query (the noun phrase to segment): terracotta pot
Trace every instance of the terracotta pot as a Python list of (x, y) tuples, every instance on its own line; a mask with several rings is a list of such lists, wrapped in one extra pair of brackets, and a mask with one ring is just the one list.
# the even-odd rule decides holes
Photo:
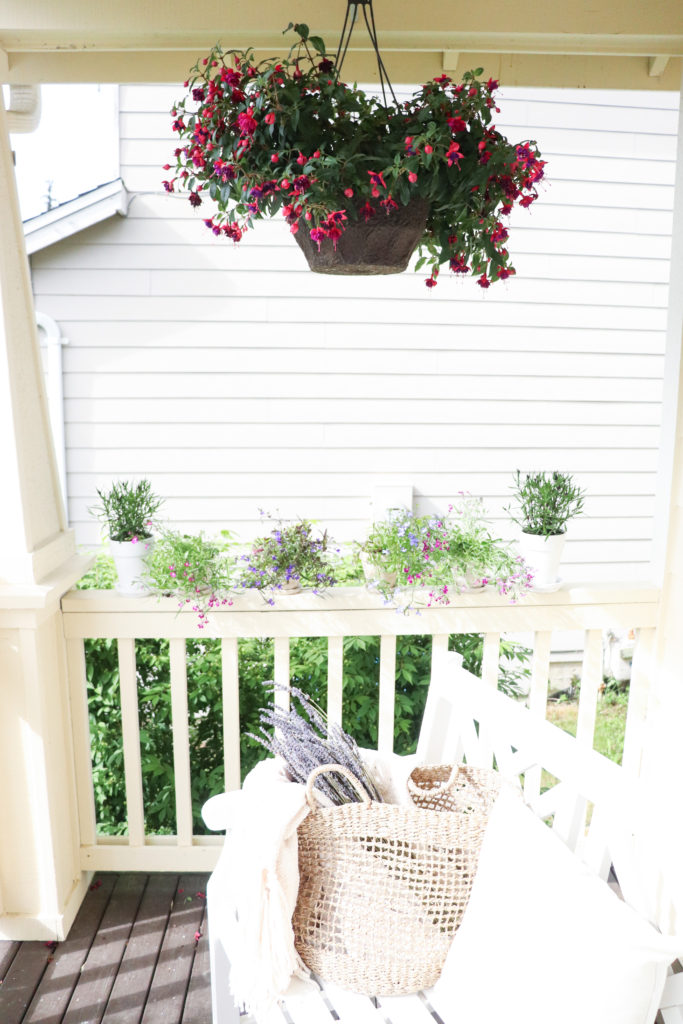
[(387, 214), (381, 207), (376, 207), (377, 213), (366, 222), (361, 216), (357, 221), (347, 220), (345, 229), (335, 245), (328, 237), (321, 240), (320, 245), (311, 239), (308, 230), (302, 226), (294, 237), (305, 255), (310, 269), (316, 273), (344, 275), (373, 275), (401, 273), (407, 268), (411, 256), (424, 231), (430, 205), (424, 200), (415, 198), (406, 206), (400, 206)]

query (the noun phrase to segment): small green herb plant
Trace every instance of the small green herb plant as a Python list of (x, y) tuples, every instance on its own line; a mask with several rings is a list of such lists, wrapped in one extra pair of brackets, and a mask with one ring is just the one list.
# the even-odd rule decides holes
[(316, 594), (336, 584), (336, 575), (331, 563), (330, 540), (326, 530), (321, 534), (317, 533), (312, 523), (307, 518), (288, 523), (261, 510), (261, 515), (274, 524), (269, 534), (256, 539), (248, 552), (239, 557), (238, 585), (245, 589), (254, 589), (264, 592), (271, 591), (266, 599), (270, 605), (274, 604), (274, 594), (279, 591), (293, 589), (298, 585), (311, 587)]
[(576, 486), (571, 475), (559, 471), (527, 473), (523, 476), (517, 469), (515, 477), (513, 502), (516, 509), (507, 506), (506, 510), (514, 522), (521, 527), (523, 533), (546, 537), (560, 535), (566, 532), (568, 521), (582, 514), (585, 491)]
[(461, 496), (457, 502), (449, 506), (449, 516), (443, 522), (443, 542), (457, 587), (479, 587), (494, 584), (500, 593), (516, 600), (531, 588), (533, 577), (524, 562), (508, 543), (492, 535), (487, 523), (487, 514), (481, 498), (467, 494)]
[(179, 608), (189, 607), (198, 614), (200, 629), (205, 627), (209, 611), (232, 604), (231, 594), (235, 570), (234, 559), (229, 556), (230, 536), (226, 530), (223, 534), (226, 539), (222, 542), (206, 539), (202, 533), (191, 535), (167, 529), (157, 540), (147, 563), (147, 570), (142, 579), (151, 592), (161, 596), (177, 596)]
[(151, 537), (156, 513), (164, 502), (153, 493), (149, 479), (144, 479), (136, 483), (122, 481), (114, 483), (108, 491), (96, 490), (101, 503), (88, 510), (106, 524), (109, 538), (115, 542), (124, 542), (135, 541)]

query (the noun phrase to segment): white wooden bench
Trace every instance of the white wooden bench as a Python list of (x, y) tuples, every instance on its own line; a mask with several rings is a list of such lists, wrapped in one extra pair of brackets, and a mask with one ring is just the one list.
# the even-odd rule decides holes
[[(619, 766), (578, 743), (572, 736), (542, 720), (463, 669), (459, 655), (444, 654), (435, 662), (417, 752), (423, 764), (462, 761), (481, 766), (495, 765), (505, 776), (523, 781), (526, 801), (539, 816), (552, 822), (553, 829), (571, 850), (581, 852), (582, 859), (605, 881), (616, 874), (625, 901), (656, 924), (624, 837), (630, 830), (619, 828), (616, 842), (613, 821), (624, 821), (632, 805), (632, 790), (628, 776)], [(332, 1018), (353, 1024), (436, 1024), (462, 1024), (449, 1020), (449, 1008), (432, 990), (408, 996), (368, 998), (320, 981), (318, 988), (297, 982), (284, 1001), (269, 1013), (266, 1024), (328, 1024)], [(212, 976), (213, 1024), (237, 1024), (240, 1018), (228, 988), (230, 925), (221, 914), (222, 875), (228, 861), (221, 857), (207, 890)], [(669, 973), (657, 1020), (663, 1024), (683, 1024), (683, 974)], [(221, 818), (221, 796), (205, 804), (205, 816), (210, 829), (229, 828), (229, 822)], [(544, 768), (558, 782), (540, 793), (541, 772)], [(590, 813), (590, 826), (586, 827), (587, 809)]]

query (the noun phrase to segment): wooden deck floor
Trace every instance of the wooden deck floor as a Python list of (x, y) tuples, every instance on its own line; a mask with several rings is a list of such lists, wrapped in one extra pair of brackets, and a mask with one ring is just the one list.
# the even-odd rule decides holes
[(205, 899), (207, 875), (123, 874), (97, 874), (66, 940), (56, 944), (0, 941), (0, 1024), (211, 1024), (211, 1008)]

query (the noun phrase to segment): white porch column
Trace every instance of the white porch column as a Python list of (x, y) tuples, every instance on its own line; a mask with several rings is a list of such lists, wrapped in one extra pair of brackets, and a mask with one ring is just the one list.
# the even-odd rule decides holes
[[(651, 820), (645, 823), (640, 838), (643, 847), (650, 852), (652, 864), (663, 858), (672, 860), (668, 884), (677, 879), (680, 892), (660, 894), (660, 898), (670, 895), (676, 904), (678, 920), (671, 923), (680, 930), (683, 919), (683, 884), (680, 880), (680, 860), (683, 855), (683, 358), (669, 360), (672, 379), (665, 382), (667, 389), (677, 388), (676, 417), (671, 468), (671, 492), (668, 523), (663, 554), (663, 582), (658, 626), (653, 685), (649, 709), (648, 732), (642, 760), (642, 774)], [(683, 345), (683, 92), (682, 88), (679, 126), (669, 302), (669, 337), (674, 344)]]
[(45, 397), (31, 287), (4, 104), (0, 94), (0, 209), (2, 213), (2, 230), (0, 234), (0, 439), (0, 479), (2, 483), (0, 506), (0, 580), (15, 583), (34, 583), (64, 562), (75, 550), (72, 532), (66, 529)]
[(82, 573), (88, 559), (76, 557), (73, 533), (66, 528), (45, 400), (28, 264), (19, 210), (6, 113), (0, 91), (0, 419), (0, 938), (64, 938), (89, 880), (79, 866), (79, 836), (60, 598)]

